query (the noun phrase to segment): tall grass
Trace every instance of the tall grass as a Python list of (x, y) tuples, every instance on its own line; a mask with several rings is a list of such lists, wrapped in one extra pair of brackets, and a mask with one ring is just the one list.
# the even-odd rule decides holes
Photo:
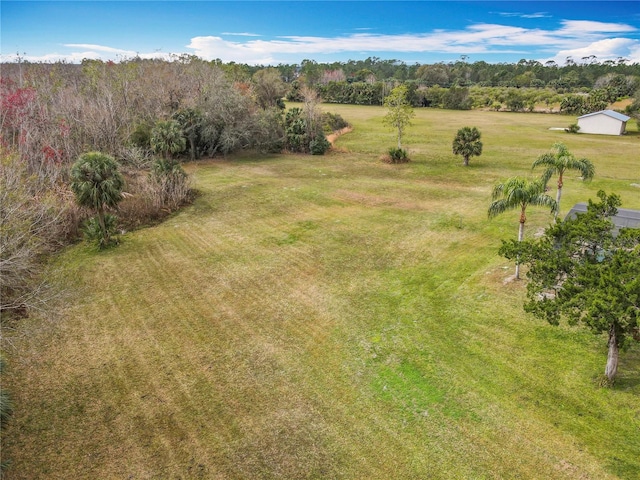
[[(354, 125), (354, 131), (338, 139), (335, 152), (325, 156), (242, 156), (188, 165), (200, 194), (194, 204), (157, 226), (125, 235), (119, 248), (100, 253), (78, 244), (55, 260), (59, 283), (70, 291), (56, 324), (34, 316), (16, 329), (8, 382), (16, 407), (1, 455), (12, 460), (9, 479), (116, 478), (343, 478), (366, 479), (415, 478), (640, 478), (640, 350), (631, 348), (622, 359), (620, 379), (614, 389), (600, 389), (595, 382), (605, 365), (606, 342), (582, 330), (547, 325), (523, 313), (524, 283), (505, 283), (512, 266), (496, 255), (500, 240), (517, 236), (517, 214), (486, 220), (492, 184), (511, 175), (529, 175), (532, 161), (557, 141), (564, 141), (573, 153), (593, 160), (597, 177), (588, 185), (570, 177), (565, 183), (563, 206), (594, 197), (599, 188), (620, 193), (625, 207), (638, 208), (637, 135), (604, 138), (551, 132), (547, 127), (568, 125), (570, 118), (548, 115), (420, 110), (406, 140), (412, 163), (391, 166), (378, 161), (395, 137), (381, 125), (383, 108), (328, 105)], [(450, 150), (455, 131), (466, 125), (480, 128), (486, 150), (465, 169)], [(550, 223), (550, 215), (530, 210), (528, 236)]]

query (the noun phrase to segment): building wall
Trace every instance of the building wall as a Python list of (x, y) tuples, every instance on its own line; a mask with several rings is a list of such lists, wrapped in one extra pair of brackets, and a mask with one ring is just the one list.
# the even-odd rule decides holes
[(578, 119), (578, 124), (580, 128), (579, 133), (618, 135), (624, 134), (625, 122), (616, 119), (603, 114), (600, 114)]

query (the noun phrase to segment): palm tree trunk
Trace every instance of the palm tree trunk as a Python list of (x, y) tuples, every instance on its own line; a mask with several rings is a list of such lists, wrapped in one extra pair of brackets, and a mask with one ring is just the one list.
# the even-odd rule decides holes
[(559, 180), (558, 179), (558, 184), (556, 197), (557, 209), (554, 215), (554, 220), (558, 220), (557, 219), (559, 212), (560, 203), (562, 192), (562, 190), (563, 184), (561, 176)]
[[(524, 228), (525, 222), (521, 220), (519, 224), (519, 228), (518, 241), (522, 242), (524, 235)], [(519, 257), (516, 257), (516, 263), (515, 278), (519, 280), (520, 278), (520, 268)], [(524, 213), (521, 215), (524, 216)]]
[(104, 206), (103, 208), (102, 204), (98, 210), (98, 220), (104, 242), (107, 244), (109, 240), (106, 226), (105, 215)]
[(607, 362), (605, 370), (605, 374), (609, 381), (613, 381), (617, 373), (618, 362), (619, 354), (619, 347), (614, 324), (609, 328), (608, 355)]
[(196, 150), (195, 139), (195, 135), (189, 135), (190, 149), (190, 158), (193, 162), (196, 158)]
[(470, 156), (466, 155), (464, 157), (464, 166), (469, 166), (469, 157)]

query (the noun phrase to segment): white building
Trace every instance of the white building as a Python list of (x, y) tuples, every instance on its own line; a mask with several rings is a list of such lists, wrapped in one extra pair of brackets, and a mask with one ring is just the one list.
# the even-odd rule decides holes
[(601, 111), (592, 113), (581, 116), (577, 119), (580, 133), (615, 135), (621, 135), (625, 132), (626, 124), (630, 117), (611, 110), (603, 110)]

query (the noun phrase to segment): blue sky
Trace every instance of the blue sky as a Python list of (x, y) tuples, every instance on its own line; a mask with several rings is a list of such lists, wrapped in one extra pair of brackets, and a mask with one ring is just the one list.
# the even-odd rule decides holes
[(325, 62), (374, 58), (403, 60), (408, 63), (428, 63), (455, 61), (465, 56), (467, 61), (516, 62), (521, 59), (545, 61), (553, 60), (562, 65), (570, 55), (575, 61), (593, 55), (600, 61), (623, 58), (640, 63), (640, 1), (468, 1), (261, 1), (2, 1), (0, 5), (2, 61), (13, 61), (17, 54), (31, 62), (60, 60), (78, 62), (85, 58), (120, 60), (133, 57), (168, 57), (173, 54), (193, 54), (208, 60), (219, 58), (226, 62), (257, 64), (299, 63), (305, 58)]

